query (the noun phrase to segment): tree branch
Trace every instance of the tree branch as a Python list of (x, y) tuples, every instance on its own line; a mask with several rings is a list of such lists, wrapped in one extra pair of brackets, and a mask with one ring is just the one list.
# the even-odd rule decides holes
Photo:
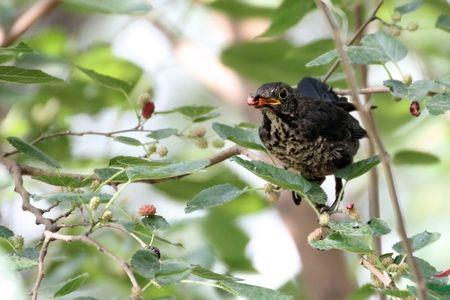
[[(369, 95), (379, 93), (389, 93), (390, 91), (391, 90), (387, 87), (383, 86), (373, 86), (375, 87), (371, 87), (363, 88), (359, 89), (359, 94), (365, 95)], [(351, 89), (347, 89), (333, 88), (333, 91), (337, 93), (339, 95), (351, 95), (352, 92)]]
[(23, 34), (36, 22), (45, 15), (49, 13), (59, 4), (59, 0), (40, 0), (33, 5), (29, 8), (21, 15), (17, 19), (13, 24), (11, 28), (7, 34), (5, 34), (4, 39), (0, 40), (0, 47), (7, 47), (13, 43)]
[(84, 243), (95, 247), (100, 252), (104, 253), (108, 256), (113, 260), (117, 262), (120, 267), (121, 267), (128, 277), (132, 285), (131, 295), (131, 299), (140, 299), (141, 289), (128, 263), (117, 256), (109, 250), (100, 244), (96, 241), (84, 235), (73, 236), (71, 235), (67, 235), (46, 231), (44, 234), (46, 239), (53, 240), (61, 240), (67, 242), (79, 241)]
[(373, 265), (368, 261), (362, 258), (360, 262), (360, 264), (367, 268), (370, 272), (376, 276), (386, 287), (389, 287), (392, 282), (392, 280), (391, 279), (386, 277)]
[[(371, 22), (377, 19), (376, 15), (378, 11), (384, 2), (384, 0), (380, 0), (371, 15), (365, 23), (360, 26), (354, 35), (346, 44), (348, 46), (354, 43), (360, 36)], [(326, 82), (333, 73), (336, 70), (340, 63), (340, 59), (336, 60), (332, 66), (327, 72), (323, 79), (323, 82)]]
[(38, 272), (36, 280), (34, 286), (32, 290), (32, 300), (37, 300), (38, 292), (38, 290), (43, 279), (45, 275), (45, 258), (47, 254), (49, 243), (51, 242), (51, 238), (48, 236), (44, 234), (44, 240), (42, 244), (41, 249), (39, 253), (38, 264)]
[(359, 98), (359, 90), (355, 74), (354, 73), (348, 56), (344, 49), (344, 46), (341, 40), (340, 31), (333, 18), (329, 9), (325, 3), (320, 0), (316, 0), (318, 8), (322, 10), (325, 15), (332, 30), (335, 44), (337, 50), (345, 73), (347, 82), (351, 89), (351, 93), (352, 99), (358, 111), (362, 121), (367, 131), (369, 137), (379, 151), (382, 164), (390, 197), (397, 223), (397, 229), (402, 239), (403, 246), (407, 255), (407, 259), (417, 283), (418, 298), (421, 300), (426, 300), (426, 285), (422, 274), (412, 256), (412, 248), (409, 242), (394, 182), (389, 156), (385, 148), (378, 131), (373, 121), (368, 116), (367, 111), (364, 107)]

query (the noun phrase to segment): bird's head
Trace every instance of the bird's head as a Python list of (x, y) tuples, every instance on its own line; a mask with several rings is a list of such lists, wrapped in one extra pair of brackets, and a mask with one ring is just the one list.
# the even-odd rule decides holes
[(292, 87), (285, 83), (279, 82), (274, 82), (261, 85), (256, 91), (255, 95), (247, 97), (247, 104), (256, 108), (260, 108), (264, 111), (267, 110), (271, 110), (276, 112), (280, 112), (287, 111), (295, 104), (295, 91)]

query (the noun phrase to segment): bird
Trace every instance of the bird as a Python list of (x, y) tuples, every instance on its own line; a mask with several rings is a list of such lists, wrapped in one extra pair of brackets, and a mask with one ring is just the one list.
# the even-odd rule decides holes
[[(257, 90), (255, 94), (248, 97), (247, 104), (261, 110), (263, 118), (259, 131), (259, 135), (262, 142), (271, 154), (283, 162), (286, 168), (294, 170), (310, 181), (322, 184), (326, 175), (332, 175), (338, 170), (347, 166), (353, 162), (353, 158), (359, 148), (359, 140), (367, 136), (366, 132), (355, 118), (349, 113), (356, 108), (344, 97), (340, 97), (324, 83), (314, 78), (306, 77), (298, 83), (296, 89), (283, 82), (272, 82), (261, 85)], [(324, 206), (320, 208), (324, 210), (334, 208), (342, 188), (342, 179), (335, 176), (336, 188), (336, 197), (334, 202), (330, 207)], [(302, 198), (293, 191), (293, 199), (295, 204), (299, 205)]]

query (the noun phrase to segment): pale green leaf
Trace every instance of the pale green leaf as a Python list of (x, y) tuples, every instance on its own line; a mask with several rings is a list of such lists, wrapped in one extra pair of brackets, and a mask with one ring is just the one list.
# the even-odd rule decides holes
[(229, 275), (220, 274), (212, 271), (203, 267), (199, 265), (194, 265), (191, 270), (191, 273), (196, 276), (206, 279), (221, 281), (227, 280), (226, 281), (232, 280), (236, 280), (235, 278)]
[(405, 149), (406, 150), (401, 150), (395, 153), (394, 156), (393, 161), (395, 164), (402, 165), (422, 165), (435, 164), (440, 162), (440, 161), (439, 157), (438, 157), (433, 154), (425, 152), (415, 150)]
[(227, 139), (237, 144), (246, 148), (258, 150), (265, 151), (265, 148), (261, 141), (259, 136), (256, 132), (252, 131), (245, 130), (241, 128), (237, 127), (232, 127), (224, 124), (218, 123), (213, 123), (212, 127), (215, 132), (223, 139)]
[(150, 1), (146, 0), (98, 0), (94, 1), (90, 0), (63, 0), (64, 2), (73, 6), (84, 10), (98, 12), (114, 14), (143, 14), (149, 12), (151, 8)]
[(412, 0), (402, 5), (395, 8), (395, 12), (396, 11), (401, 14), (406, 14), (412, 12), (416, 10), (422, 6), (424, 2), (424, 0)]
[(372, 218), (372, 219), (368, 221), (368, 225), (370, 228), (373, 236), (381, 236), (390, 233), (391, 231), (388, 224), (385, 221), (378, 218)]
[(327, 52), (312, 60), (306, 64), (307, 67), (311, 67), (321, 65), (327, 64), (334, 60), (334, 59), (338, 58), (338, 54), (336, 50), (332, 50)]
[(179, 282), (189, 276), (191, 272), (191, 268), (190, 264), (185, 261), (177, 259), (169, 259), (167, 260), (161, 261), (159, 270), (155, 273), (156, 282), (161, 285), (166, 285), (174, 283)]
[(444, 14), (439, 16), (435, 24), (435, 27), (438, 28), (439, 28), (448, 32), (450, 32), (450, 14)]
[(115, 136), (113, 139), (118, 142), (128, 145), (135, 146), (140, 146), (143, 144), (138, 140), (130, 137), (124, 136)]
[(429, 99), (426, 103), (426, 107), (430, 113), (430, 114), (435, 115), (443, 114), (447, 111), (450, 110), (450, 93), (446, 92), (448, 93), (444, 93), (435, 95)]
[(209, 106), (198, 106), (195, 105), (191, 106), (184, 106), (176, 108), (171, 110), (165, 111), (160, 111), (156, 113), (159, 114), (167, 114), (176, 112), (181, 114), (189, 119), (194, 122), (199, 122), (207, 120), (210, 118), (216, 117), (218, 115), (210, 115), (211, 112), (217, 109), (217, 107)]
[(155, 215), (151, 217), (146, 217), (142, 218), (141, 222), (146, 226), (151, 227), (152, 231), (157, 230), (164, 230), (168, 228), (169, 228), (170, 224), (165, 220), (165, 218), (159, 215)]
[(209, 160), (204, 159), (202, 160), (185, 161), (168, 165), (154, 167), (144, 166), (134, 166), (126, 168), (126, 173), (129, 179), (133, 181), (144, 180), (158, 179), (174, 177), (192, 173), (203, 169), (210, 164)]
[(373, 252), (369, 245), (367, 239), (362, 238), (353, 236), (349, 236), (336, 232), (334, 232), (322, 240), (309, 240), (310, 245), (315, 248), (321, 250), (325, 250), (336, 249), (354, 253), (363, 254), (368, 254)]
[(4, 81), (13, 83), (30, 84), (49, 84), (62, 83), (63, 81), (62, 79), (55, 77), (44, 72), (40, 70), (28, 69), (21, 68), (13, 66), (0, 66), (0, 81)]
[(61, 167), (58, 162), (33, 145), (30, 144), (17, 137), (8, 137), (7, 140), (9, 143), (19, 151), (31, 157), (47, 164), (52, 167), (59, 168)]
[(160, 270), (161, 266), (158, 258), (155, 254), (148, 250), (139, 250), (134, 253), (131, 259), (131, 266), (133, 270), (141, 275), (147, 279), (154, 279), (156, 272)]
[(92, 70), (78, 66), (77, 67), (77, 68), (97, 83), (108, 88), (115, 90), (121, 91), (125, 93), (129, 93), (131, 89), (131, 86), (126, 82), (122, 80), (113, 77), (98, 73)]
[(41, 195), (36, 195), (33, 199), (37, 201), (45, 199), (50, 202), (54, 202), (58, 201), (63, 202), (88, 203), (93, 196), (99, 197), (102, 203), (108, 202), (111, 199), (112, 195), (104, 193), (83, 192), (83, 193), (68, 192), (66, 193), (60, 193)]
[(76, 178), (71, 176), (60, 174), (62, 175), (47, 175), (33, 176), (32, 178), (46, 183), (55, 186), (78, 188), (86, 186), (92, 183), (92, 181), (88, 176), (84, 179)]
[[(419, 250), (432, 243), (436, 241), (440, 238), (441, 234), (433, 232), (433, 233), (425, 231), (424, 232), (417, 234), (413, 236), (408, 239), (411, 245), (412, 250), (413, 252)], [(398, 253), (401, 254), (405, 254), (402, 244), (401, 240), (400, 242), (394, 244), (392, 248)]]
[(146, 135), (146, 136), (156, 140), (161, 140), (177, 134), (178, 132), (178, 130), (173, 128), (164, 128), (166, 129), (162, 129), (154, 130), (150, 133)]
[(247, 190), (245, 189), (240, 189), (230, 184), (221, 184), (209, 188), (202, 191), (198, 194), (191, 200), (186, 203), (185, 212), (188, 213), (198, 210), (218, 206), (231, 201), (235, 199)]
[(261, 300), (289, 300), (294, 299), (290, 296), (282, 293), (275, 290), (257, 286), (234, 282), (235, 281), (220, 281), (219, 284), (231, 293), (237, 296), (243, 297), (244, 299)]
[(13, 236), (14, 236), (13, 230), (12, 232), (9, 228), (8, 228), (4, 226), (0, 225), (0, 238), (3, 238), (7, 239)]

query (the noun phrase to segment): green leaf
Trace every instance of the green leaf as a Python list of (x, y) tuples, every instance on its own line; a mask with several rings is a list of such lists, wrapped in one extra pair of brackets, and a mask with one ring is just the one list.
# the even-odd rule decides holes
[(42, 151), (36, 147), (28, 143), (17, 137), (8, 137), (7, 140), (9, 143), (19, 151), (29, 156), (47, 164), (52, 167), (59, 168), (61, 167), (57, 161), (50, 157)]
[(275, 167), (261, 161), (254, 161), (244, 160), (238, 157), (231, 159), (259, 177), (278, 186), (286, 189), (295, 191), (304, 196), (308, 197), (308, 199), (318, 204), (325, 204), (327, 200), (327, 197), (325, 193), (317, 184), (310, 182), (300, 175), (296, 174), (284, 169)]
[[(414, 257), (414, 259), (420, 271), (423, 275), (427, 283), (434, 283), (442, 285), (442, 284), (446, 284), (448, 280), (447, 278), (439, 278), (434, 276), (437, 274), (437, 269), (429, 263), (426, 261), (420, 258), (416, 257)], [(405, 277), (413, 281), (415, 281), (415, 277), (412, 273), (411, 275), (411, 270), (408, 270), (408, 272)]]
[[(139, 166), (139, 165), (143, 166), (147, 166), (154, 167), (167, 165), (171, 163), (170, 161), (164, 160), (150, 160), (137, 157), (129, 156), (117, 156), (112, 158), (109, 162), (109, 166), (114, 167), (118, 167)], [(117, 169), (115, 170), (119, 170), (121, 169)]]
[(245, 189), (240, 189), (230, 184), (221, 184), (209, 188), (202, 191), (198, 194), (191, 200), (186, 203), (185, 212), (188, 213), (198, 210), (218, 206), (231, 201), (235, 199), (247, 190)]
[(396, 11), (401, 14), (406, 14), (412, 12), (416, 10), (422, 6), (424, 2), (423, 0), (411, 0), (411, 1), (407, 3), (402, 5), (395, 8), (395, 12)]
[(351, 62), (354, 64), (378, 64), (382, 62), (387, 62), (388, 60), (380, 49), (371, 47), (363, 46), (348, 46), (347, 49), (347, 53)]
[[(441, 234), (439, 233), (432, 233), (425, 231), (423, 232), (415, 235), (408, 239), (411, 245), (413, 252), (419, 250), (432, 243), (436, 241), (440, 238)], [(405, 253), (403, 249), (402, 243), (401, 241), (393, 245), (393, 250), (400, 254), (405, 254)]]
[(160, 262), (157, 256), (150, 251), (146, 250), (137, 250), (133, 255), (131, 259), (131, 266), (133, 270), (142, 276), (148, 279), (154, 279), (156, 272), (160, 270), (161, 266)]
[(13, 83), (34, 84), (52, 84), (65, 82), (61, 79), (53, 76), (43, 72), (39, 70), (27, 69), (17, 67), (13, 66), (0, 66), (0, 81), (4, 81)]
[(398, 298), (405, 298), (409, 296), (411, 296), (411, 294), (410, 292), (406, 290), (392, 289), (381, 289), (380, 292), (386, 295), (392, 296)]
[(381, 236), (387, 234), (391, 232), (391, 230), (388, 225), (385, 221), (378, 218), (373, 218), (367, 222), (372, 232), (372, 235), (377, 236)]
[(401, 60), (407, 55), (408, 51), (406, 47), (399, 41), (390, 35), (382, 31), (375, 32), (377, 33), (366, 35), (362, 40), (362, 45), (371, 48), (375, 49), (379, 51), (383, 54), (381, 62), (386, 62), (391, 61), (396, 62)]
[(308, 12), (312, 10), (315, 6), (313, 1), (284, 0), (276, 10), (275, 10), (272, 16), (272, 21), (268, 29), (264, 32), (262, 36), (272, 36), (279, 35), (283, 33), (288, 29), (299, 22)]
[(169, 137), (178, 133), (178, 130), (173, 128), (167, 128), (163, 129), (155, 130), (148, 134), (146, 136), (156, 140), (161, 140)]
[(406, 97), (407, 93), (407, 87), (402, 81), (390, 79), (383, 82), (384, 86), (389, 87), (392, 95), (395, 97), (403, 98)]
[(270, 17), (274, 10), (270, 8), (266, 7), (259, 6), (253, 5), (249, 3), (238, 0), (218, 0), (211, 2), (204, 3), (215, 9), (226, 13), (231, 16), (235, 18), (258, 17)]
[(444, 14), (439, 16), (435, 24), (435, 27), (438, 28), (439, 28), (448, 32), (450, 32), (450, 14)]
[(15, 271), (20, 271), (29, 269), (34, 267), (38, 265), (38, 263), (37, 259), (33, 259), (23, 256), (15, 255), (11, 255), (7, 257), (12, 263)]
[(331, 50), (317, 57), (306, 64), (307, 67), (311, 67), (321, 65), (327, 64), (331, 62), (335, 59), (338, 58), (338, 54), (336, 50)]
[(181, 260), (171, 259), (161, 261), (160, 265), (160, 269), (156, 273), (156, 282), (161, 285), (166, 285), (178, 282), (188, 277), (191, 272), (191, 268), (190, 264), (185, 261)]
[(220, 274), (212, 271), (203, 267), (199, 265), (194, 265), (191, 270), (191, 273), (196, 276), (206, 279), (221, 281), (235, 280), (235, 278), (229, 275)]
[(265, 147), (262, 143), (259, 136), (256, 132), (252, 131), (245, 130), (237, 127), (232, 127), (224, 124), (218, 123), (213, 123), (212, 126), (213, 130), (223, 139), (227, 139), (239, 145), (247, 148), (256, 150), (265, 151)]
[(210, 113), (215, 110), (217, 109), (217, 107), (209, 106), (197, 106), (193, 105), (195, 106), (184, 106), (180, 107), (167, 111), (157, 112), (157, 114), (168, 114), (176, 112), (181, 114), (189, 119), (194, 122), (199, 122), (204, 121), (217, 116), (218, 115), (215, 115), (211, 116)]
[(450, 74), (447, 75), (442, 77), (436, 80), (437, 83), (440, 84), (441, 84), (447, 87), (450, 87)]
[(234, 282), (235, 281), (221, 281), (217, 283), (233, 294), (245, 298), (243, 299), (266, 300), (288, 300), (292, 299), (292, 297), (282, 293), (275, 290), (257, 286)]
[(116, 78), (98, 73), (92, 70), (78, 66), (77, 67), (77, 68), (97, 83), (108, 88), (115, 90), (121, 91), (127, 94), (131, 91), (131, 86), (126, 82)]
[(450, 110), (450, 93), (446, 92), (448, 93), (444, 93), (435, 95), (429, 99), (426, 103), (426, 107), (430, 113), (430, 114), (435, 115), (443, 114), (444, 113), (449, 110)]
[(159, 215), (155, 215), (151, 217), (145, 217), (141, 220), (144, 225), (147, 226), (151, 227), (152, 231), (157, 230), (163, 230), (169, 228), (170, 224), (165, 220), (165, 218)]
[(138, 166), (130, 167), (126, 169), (126, 173), (129, 179), (134, 181), (143, 180), (157, 179), (168, 178), (179, 176), (192, 173), (203, 169), (210, 164), (209, 160), (204, 159), (200, 160), (186, 161), (163, 166), (156, 167)]
[(128, 176), (124, 173), (122, 168), (108, 167), (110, 168), (104, 168), (94, 169), (94, 172), (97, 177), (102, 181), (104, 181), (108, 180), (111, 182), (124, 182), (128, 181)]
[(326, 237), (325, 239), (321, 240), (310, 240), (309, 242), (311, 246), (317, 249), (322, 250), (326, 250), (335, 249), (361, 254), (368, 254), (373, 252), (369, 245), (367, 240), (365, 239), (352, 236), (348, 236), (337, 232), (334, 232)]
[(4, 48), (0, 48), (0, 63), (3, 63), (16, 58), (19, 55), (23, 53), (30, 53), (35, 51), (22, 41), (18, 44), (10, 47)]
[(89, 203), (89, 202), (93, 196), (99, 197), (102, 203), (108, 202), (111, 199), (112, 195), (104, 193), (97, 193), (88, 192), (84, 193), (61, 193), (42, 195), (37, 195), (32, 198), (36, 201), (42, 200), (44, 199), (50, 202), (55, 202), (57, 201), (64, 202)]
[(192, 122), (197, 123), (203, 122), (216, 118), (220, 116), (220, 113), (214, 112), (206, 114), (200, 116), (193, 119)]
[(432, 164), (439, 163), (440, 161), (439, 157), (438, 157), (433, 154), (425, 152), (414, 150), (404, 149), (406, 150), (401, 150), (395, 153), (393, 160), (394, 163), (400, 165), (427, 165)]
[(151, 6), (148, 1), (144, 0), (125, 0), (127, 1), (119, 0), (103, 0), (99, 1), (83, 0), (62, 0), (66, 3), (78, 8), (89, 11), (99, 12), (113, 14), (143, 14), (149, 12), (151, 8)]
[(88, 177), (82, 180), (74, 177), (68, 176), (62, 174), (60, 175), (46, 175), (34, 176), (32, 177), (33, 179), (41, 181), (54, 186), (77, 188), (83, 187), (88, 185), (91, 184), (92, 180)]
[(429, 80), (419, 80), (412, 83), (411, 85), (407, 86), (402, 82), (397, 80), (391, 80), (393, 79), (384, 81), (384, 85), (390, 88), (391, 94), (395, 97), (406, 98), (412, 101), (419, 101), (426, 97), (429, 92), (434, 90), (436, 86), (436, 82)]
[(364, 174), (374, 167), (380, 163), (379, 157), (377, 155), (370, 157), (367, 159), (361, 160), (341, 169), (336, 172), (334, 176), (345, 179), (347, 181), (358, 177)]
[(368, 225), (355, 220), (340, 220), (338, 221), (330, 220), (328, 224), (328, 227), (333, 230), (333, 231), (338, 232), (346, 236), (351, 236), (360, 237), (369, 236), (371, 232), (371, 230), (369, 226)]
[(450, 295), (450, 285), (441, 285), (433, 283), (427, 283), (427, 288), (428, 290), (441, 296), (445, 296), (449, 297)]
[(89, 276), (89, 274), (88, 273), (84, 273), (82, 274), (77, 276), (71, 279), (70, 279), (63, 284), (63, 286), (54, 293), (53, 297), (61, 297), (70, 293), (71, 293), (81, 287), (86, 281)]
[(348, 300), (366, 300), (368, 299), (372, 296), (376, 294), (376, 291), (371, 284), (365, 284), (349, 295)]
[(129, 145), (134, 146), (140, 146), (143, 144), (138, 140), (130, 137), (124, 136), (115, 136), (113, 139), (118, 142)]
[(4, 226), (0, 225), (0, 238), (3, 238), (7, 239), (13, 236), (14, 236), (13, 230), (12, 232), (9, 228), (8, 228)]

